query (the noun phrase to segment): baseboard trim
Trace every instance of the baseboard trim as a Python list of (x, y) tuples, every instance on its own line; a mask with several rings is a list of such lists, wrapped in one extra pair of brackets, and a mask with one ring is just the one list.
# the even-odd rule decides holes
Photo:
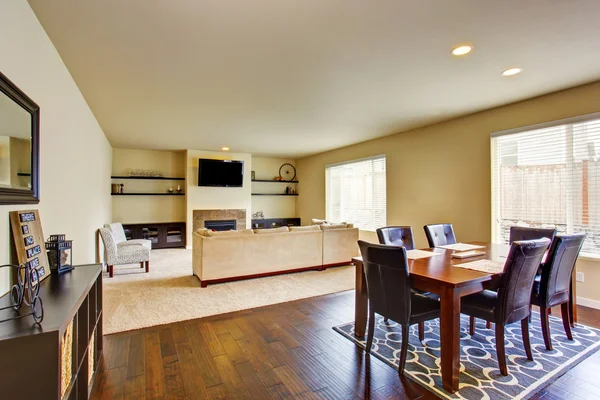
[(577, 304), (580, 305), (600, 310), (600, 301), (585, 298), (581, 297), (577, 297)]

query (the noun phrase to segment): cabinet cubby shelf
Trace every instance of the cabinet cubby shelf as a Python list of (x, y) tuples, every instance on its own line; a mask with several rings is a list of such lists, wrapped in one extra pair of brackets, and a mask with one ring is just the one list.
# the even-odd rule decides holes
[(282, 193), (284, 194), (276, 193), (252, 193), (252, 196), (296, 196), (300, 195), (298, 193), (292, 194), (288, 194)]
[(298, 183), (300, 182), (296, 180), (288, 181), (268, 180), (262, 180), (254, 179), (256, 180), (252, 180), (252, 182), (256, 182), (273, 183)]
[(112, 196), (181, 196), (185, 195), (185, 193), (111, 193)]

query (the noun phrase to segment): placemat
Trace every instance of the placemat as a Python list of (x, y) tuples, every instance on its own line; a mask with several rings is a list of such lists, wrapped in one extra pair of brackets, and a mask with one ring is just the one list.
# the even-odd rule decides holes
[(482, 272), (495, 274), (503, 271), (504, 267), (504, 263), (502, 262), (486, 260), (478, 260), (470, 262), (461, 264), (455, 264), (454, 267), (459, 267), (478, 271)]
[(485, 246), (469, 244), (461, 243), (457, 243), (455, 244), (451, 244), (439, 246), (436, 247), (441, 248), (458, 251), (465, 251), (470, 250), (481, 249), (485, 248)]
[(436, 253), (431, 251), (427, 251), (415, 249), (413, 250), (409, 250), (407, 251), (407, 255), (408, 259), (414, 259), (412, 260), (426, 258), (434, 256), (442, 255), (444, 253)]

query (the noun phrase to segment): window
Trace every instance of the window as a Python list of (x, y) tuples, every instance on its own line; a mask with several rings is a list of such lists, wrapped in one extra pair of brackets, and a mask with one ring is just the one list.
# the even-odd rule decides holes
[(327, 221), (352, 223), (360, 229), (373, 231), (378, 228), (386, 225), (386, 161), (385, 154), (371, 158), (358, 160), (326, 166), (326, 217)]
[(492, 236), (494, 242), (508, 243), (510, 226), (517, 225), (535, 227), (555, 227), (559, 234), (584, 232), (588, 235), (581, 254), (600, 258), (600, 158), (598, 152), (600, 148), (600, 115), (595, 115), (560, 121), (550, 125), (532, 127), (525, 130), (502, 132), (492, 135), (491, 142), (492, 176)]

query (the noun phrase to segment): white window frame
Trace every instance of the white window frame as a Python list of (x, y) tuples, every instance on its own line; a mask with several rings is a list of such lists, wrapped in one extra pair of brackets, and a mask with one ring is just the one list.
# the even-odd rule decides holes
[[(491, 139), (497, 137), (528, 132), (541, 129), (557, 127), (563, 125), (570, 125), (579, 124), (600, 119), (600, 112), (573, 117), (511, 129), (494, 132), (490, 135), (490, 151), (491, 185), (491, 232), (492, 242), (496, 243), (500, 243), (499, 234), (496, 225), (498, 219), (499, 199), (494, 199), (494, 181), (496, 177), (494, 175), (494, 165), (496, 158), (495, 150)], [(573, 201), (567, 200), (567, 229), (568, 233), (573, 233), (573, 212), (571, 202)], [(596, 261), (600, 261), (600, 254), (586, 253), (582, 251), (579, 257), (581, 259), (587, 259)], [(568, 185), (566, 195), (568, 199), (573, 197)], [(573, 139), (573, 134), (571, 129), (570, 136), (571, 144)], [(567, 136), (569, 134), (567, 129)]]
[(326, 216), (326, 220), (332, 222), (342, 222), (353, 223), (355, 227), (359, 228), (359, 229), (364, 231), (375, 232), (376, 227), (372, 229), (363, 227), (356, 221), (330, 221), (329, 208), (328, 204), (329, 200), (329, 183), (327, 177), (327, 171), (329, 168), (346, 165), (352, 164), (365, 161), (383, 159), (385, 163), (385, 190), (384, 201), (385, 205), (384, 209), (385, 215), (385, 224), (387, 224), (387, 159), (385, 154), (381, 154), (377, 155), (335, 163), (325, 165), (325, 182), (326, 196), (325, 202)]

